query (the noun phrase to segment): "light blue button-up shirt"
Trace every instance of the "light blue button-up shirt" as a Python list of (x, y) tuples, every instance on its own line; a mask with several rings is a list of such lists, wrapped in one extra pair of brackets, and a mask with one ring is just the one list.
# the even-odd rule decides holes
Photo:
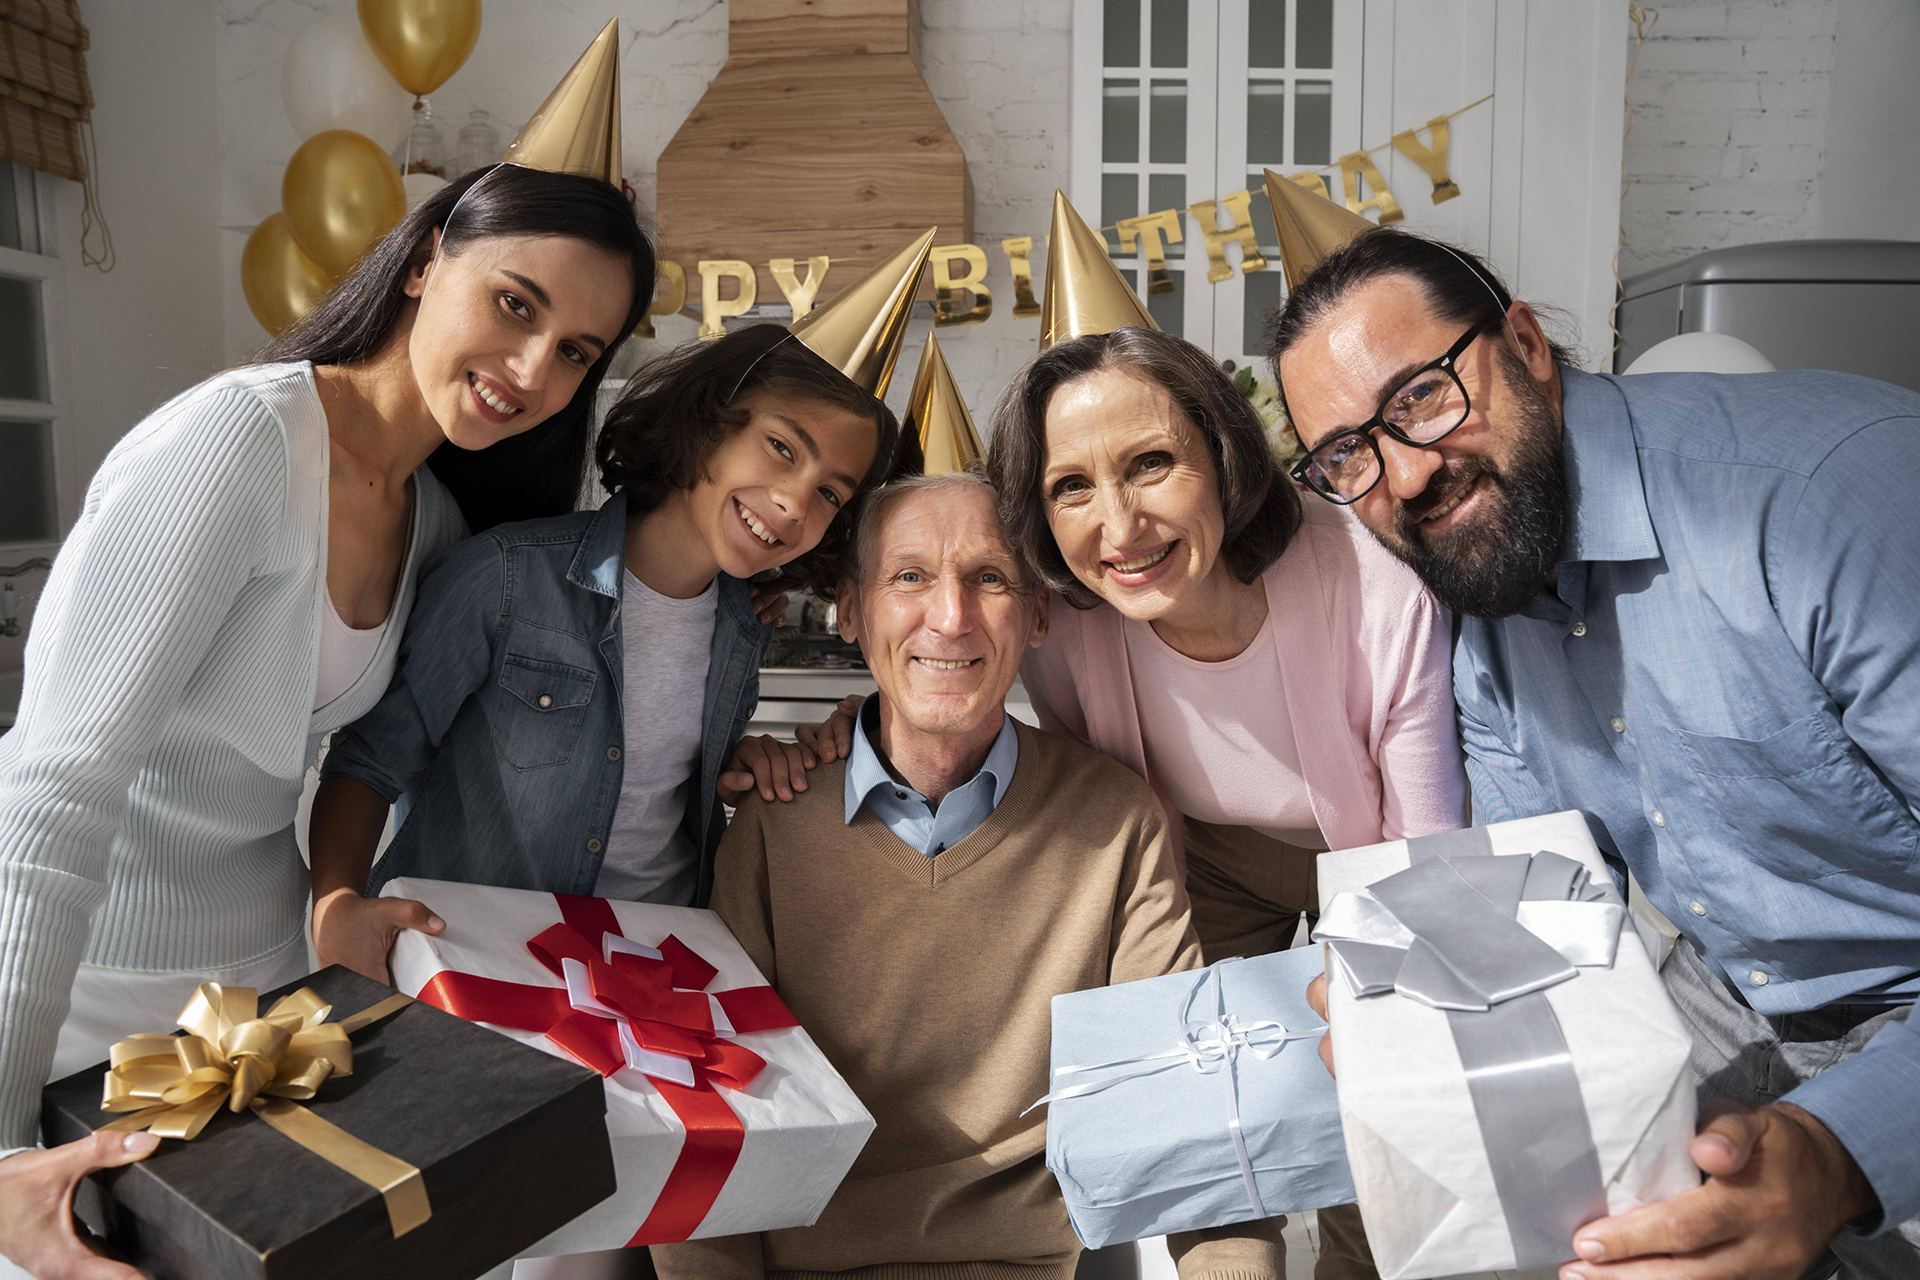
[[(1456, 692), (1478, 824), (1571, 808), (1586, 810), (1604, 851), (1628, 865), (1649, 897), (1759, 1013), (1775, 1016), (1840, 1002), (1909, 1001), (1920, 987), (1920, 428), (1920, 394), (1840, 373), (1596, 376), (1563, 369), (1570, 528), (1555, 587), (1515, 618), (1462, 620), (1455, 655)], [(1832, 1130), (1860, 1164), (1885, 1208), (1882, 1229), (1920, 1213), (1920, 1025), (1890, 1024), (1862, 1052), (1788, 1095)]]
[(979, 771), (966, 783), (945, 795), (937, 806), (920, 793), (890, 776), (868, 734), (877, 734), (877, 695), (868, 698), (855, 720), (851, 754), (845, 774), (845, 822), (850, 825), (864, 804), (902, 842), (932, 857), (969, 836), (994, 812), (1012, 779), (1017, 762), (1018, 740), (1011, 718), (1003, 715), (1003, 724)]

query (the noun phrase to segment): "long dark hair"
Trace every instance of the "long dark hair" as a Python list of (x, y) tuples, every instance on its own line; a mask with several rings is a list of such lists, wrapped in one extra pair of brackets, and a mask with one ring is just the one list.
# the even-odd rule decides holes
[(1258, 414), (1211, 357), (1190, 342), (1157, 330), (1130, 326), (1053, 345), (1025, 367), (996, 406), (987, 470), (999, 494), (1002, 525), (1034, 574), (1078, 608), (1093, 608), (1100, 600), (1069, 568), (1047, 521), (1042, 480), (1046, 464), (1046, 410), (1051, 397), (1062, 386), (1102, 369), (1122, 369), (1166, 390), (1176, 406), (1204, 440), (1215, 467), (1224, 526), (1220, 555), (1241, 583), (1250, 583), (1278, 559), (1303, 519), (1299, 495), (1278, 471)]
[(618, 336), (589, 369), (571, 401), (539, 425), (476, 452), (443, 443), (428, 460), (435, 476), (451, 491), (474, 533), (499, 523), (565, 513), (575, 508), (584, 479), (595, 394), (614, 356), (652, 302), (655, 254), (628, 201), (607, 182), (582, 176), (502, 165), (469, 174), (429, 195), (362, 257), (348, 276), (309, 315), (259, 352), (256, 362), (309, 361), (319, 365), (350, 364), (371, 358), (391, 337), (408, 299), (403, 289), (418, 254), (437, 228), (441, 233), (439, 253), (451, 257), (484, 238), (515, 235), (562, 236), (582, 241), (628, 261), (634, 297)]
[(771, 390), (805, 397), (871, 420), (878, 436), (874, 458), (854, 497), (834, 519), (821, 543), (781, 568), (781, 584), (806, 587), (830, 595), (845, 567), (864, 495), (894, 474), (900, 453), (901, 429), (891, 409), (814, 354), (781, 325), (766, 323), (739, 327), (717, 341), (690, 344), (642, 368), (607, 415), (595, 450), (603, 484), (610, 493), (626, 492), (631, 513), (656, 511), (674, 493), (695, 487), (712, 452), (750, 420), (738, 401), (756, 391)]

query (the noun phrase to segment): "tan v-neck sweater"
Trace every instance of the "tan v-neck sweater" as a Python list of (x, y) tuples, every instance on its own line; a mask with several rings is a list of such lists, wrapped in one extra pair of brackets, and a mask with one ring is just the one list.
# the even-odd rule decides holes
[(1019, 1115), (1048, 1089), (1051, 999), (1056, 994), (1198, 967), (1199, 955), (1160, 804), (1141, 778), (1084, 745), (1021, 725), (1016, 773), (999, 806), (979, 829), (934, 858), (903, 844), (866, 810), (844, 824), (842, 762), (820, 767), (793, 802), (768, 804), (753, 796), (740, 808), (718, 852), (713, 907), (877, 1120), (876, 1131), (815, 1227), (653, 1248), (663, 1280), (854, 1273), (861, 1280), (1067, 1280), (1080, 1250), (1044, 1155), (1046, 1109)]

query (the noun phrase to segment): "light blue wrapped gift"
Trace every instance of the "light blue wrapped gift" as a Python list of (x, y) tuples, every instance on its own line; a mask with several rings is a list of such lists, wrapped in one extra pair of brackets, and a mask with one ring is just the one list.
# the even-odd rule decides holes
[(1353, 1202), (1354, 1198), (1333, 1081), (1316, 1055), (1325, 1024), (1305, 1003), (1305, 987), (1324, 967), (1319, 946), (1222, 962), (1206, 969), (1056, 996), (1052, 1002), (1052, 1068), (1046, 1163), (1058, 1179), (1076, 1233), (1090, 1247)]

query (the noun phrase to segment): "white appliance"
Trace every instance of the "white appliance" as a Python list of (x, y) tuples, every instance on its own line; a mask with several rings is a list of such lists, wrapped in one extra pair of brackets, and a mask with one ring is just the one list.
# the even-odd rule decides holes
[(1827, 369), (1856, 373), (1920, 391), (1920, 242), (1881, 240), (1797, 240), (1716, 249), (1626, 281), (1618, 314), (1621, 343), (1613, 368), (1623, 372), (1646, 350), (1676, 334), (1705, 332), (1731, 335), (1753, 346), (1779, 369)]

